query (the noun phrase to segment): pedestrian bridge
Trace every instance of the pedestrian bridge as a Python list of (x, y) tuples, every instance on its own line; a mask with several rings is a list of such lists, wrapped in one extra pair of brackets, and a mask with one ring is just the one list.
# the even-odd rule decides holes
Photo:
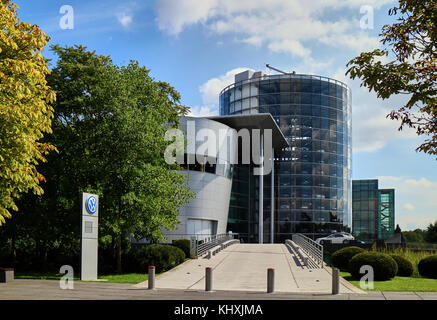
[[(156, 277), (156, 289), (205, 290), (205, 268), (210, 266), (213, 270), (213, 290), (225, 290), (266, 292), (267, 284), (267, 268), (275, 268), (275, 292), (298, 292), (331, 293), (332, 287), (332, 279), (330, 267), (318, 268), (303, 265), (297, 253), (289, 246), (285, 244), (234, 244), (221, 251), (209, 259), (202, 257), (195, 259), (189, 260), (173, 269)], [(343, 279), (340, 280), (340, 293), (361, 293), (361, 291)], [(147, 281), (136, 285), (138, 287), (147, 287)]]

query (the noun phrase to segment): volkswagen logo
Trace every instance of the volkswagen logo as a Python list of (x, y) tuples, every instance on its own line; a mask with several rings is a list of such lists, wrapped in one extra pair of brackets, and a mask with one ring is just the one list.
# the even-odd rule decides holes
[(87, 211), (91, 214), (95, 214), (97, 210), (97, 201), (95, 197), (94, 196), (90, 196), (87, 200), (86, 203), (86, 207)]

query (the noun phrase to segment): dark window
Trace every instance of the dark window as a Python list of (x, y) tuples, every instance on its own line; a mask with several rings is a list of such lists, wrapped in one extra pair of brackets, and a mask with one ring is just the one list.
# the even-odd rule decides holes
[(301, 92), (307, 93), (311, 93), (312, 92), (311, 81), (312, 80), (303, 79), (301, 82)]
[(321, 81), (321, 93), (324, 95), (329, 95), (329, 83), (326, 81)]
[(312, 82), (312, 93), (320, 94), (321, 92), (321, 82), (322, 81), (313, 79)]
[(321, 95), (319, 94), (312, 94), (312, 99), (311, 103), (314, 105), (320, 105), (321, 103)]

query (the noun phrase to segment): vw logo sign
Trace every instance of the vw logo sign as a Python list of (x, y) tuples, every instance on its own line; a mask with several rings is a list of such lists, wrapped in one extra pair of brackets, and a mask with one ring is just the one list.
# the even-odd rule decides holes
[(95, 214), (97, 210), (97, 201), (95, 197), (94, 196), (90, 196), (87, 200), (86, 203), (86, 207), (87, 211), (91, 214)]

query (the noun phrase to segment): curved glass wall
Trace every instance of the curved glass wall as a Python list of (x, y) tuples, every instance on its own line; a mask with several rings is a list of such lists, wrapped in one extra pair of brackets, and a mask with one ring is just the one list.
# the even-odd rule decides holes
[[(220, 115), (271, 113), (291, 147), (284, 149), (280, 158), (276, 159), (275, 172), (275, 241), (279, 242), (296, 232), (303, 233), (313, 238), (343, 230), (350, 231), (351, 219), (351, 99), (350, 89), (344, 84), (332, 79), (316, 76), (289, 74), (283, 75), (262, 76), (235, 83), (225, 88), (220, 95)], [(265, 206), (264, 225), (265, 238), (269, 238), (270, 185), (267, 181), (264, 202)], [(236, 218), (239, 211), (231, 204), (230, 210)], [(233, 185), (233, 194), (238, 191), (237, 186)], [(237, 165), (234, 171), (239, 170)], [(267, 177), (264, 181), (271, 180)]]

